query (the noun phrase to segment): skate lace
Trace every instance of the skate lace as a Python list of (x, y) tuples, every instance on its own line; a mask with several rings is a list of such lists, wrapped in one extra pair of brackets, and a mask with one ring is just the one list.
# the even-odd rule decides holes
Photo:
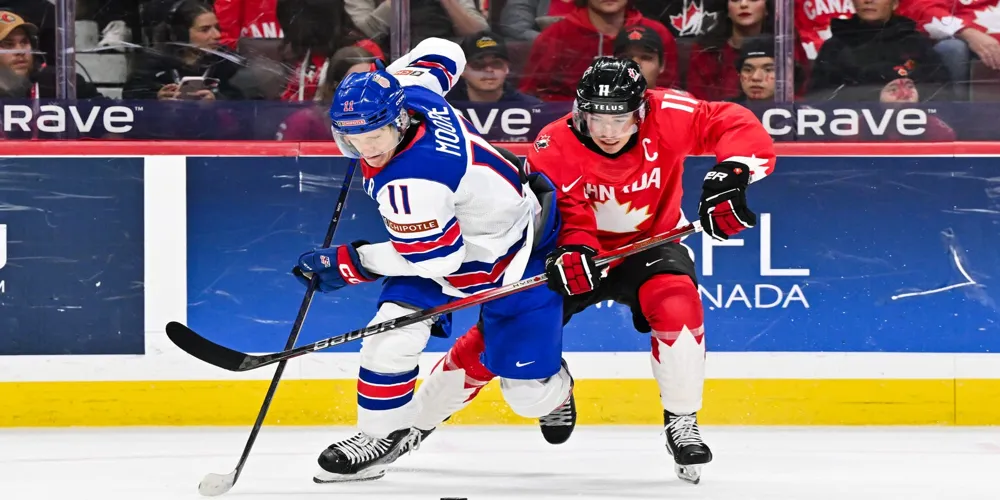
[(679, 447), (691, 445), (701, 445), (703, 443), (697, 423), (696, 417), (693, 415), (687, 415), (671, 416), (670, 420), (666, 427), (666, 429), (670, 434), (675, 444)]
[(345, 454), (352, 464), (357, 464), (373, 460), (385, 453), (391, 446), (390, 440), (386, 439), (373, 438), (363, 433), (358, 434), (341, 442), (336, 446)]
[(549, 414), (539, 418), (540, 425), (545, 426), (568, 426), (573, 424), (571, 404), (569, 398), (562, 406), (561, 406)]

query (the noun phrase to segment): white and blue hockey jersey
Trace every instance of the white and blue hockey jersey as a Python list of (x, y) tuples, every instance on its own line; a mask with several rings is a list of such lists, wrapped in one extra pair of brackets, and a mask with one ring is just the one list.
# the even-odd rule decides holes
[(363, 168), (365, 190), (379, 205), (379, 210), (390, 236), (390, 241), (363, 246), (358, 250), (364, 267), (383, 276), (418, 276), (433, 279), (443, 286), (444, 293), (457, 297), (521, 280), (531, 251), (534, 228), (541, 209), (535, 195), (521, 181), (518, 169), (473, 131), (471, 126), (444, 98), (464, 70), (465, 58), (459, 45), (443, 39), (428, 38), (386, 69), (404, 86), (405, 108), (423, 116), (410, 143), (381, 169)]

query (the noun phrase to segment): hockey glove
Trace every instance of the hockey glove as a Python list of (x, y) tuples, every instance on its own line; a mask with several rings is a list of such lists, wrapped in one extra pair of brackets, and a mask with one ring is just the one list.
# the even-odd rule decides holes
[(756, 226), (756, 216), (747, 206), (745, 193), (750, 179), (749, 169), (744, 165), (733, 162), (721, 162), (711, 169), (704, 178), (703, 189), (699, 205), (699, 217), (704, 231), (717, 240), (725, 240), (743, 230)]
[(300, 255), (297, 266), (292, 270), (292, 274), (302, 283), (308, 286), (314, 272), (319, 278), (318, 290), (325, 293), (337, 290), (349, 284), (358, 284), (372, 281), (382, 277), (367, 270), (362, 266), (357, 248), (369, 243), (365, 241), (356, 241), (349, 244), (306, 252)]
[(593, 261), (598, 252), (589, 247), (581, 245), (570, 245), (557, 248), (546, 257), (545, 272), (547, 279), (547, 286), (554, 291), (566, 296), (583, 294), (593, 291), (599, 284), (601, 277), (601, 272)]

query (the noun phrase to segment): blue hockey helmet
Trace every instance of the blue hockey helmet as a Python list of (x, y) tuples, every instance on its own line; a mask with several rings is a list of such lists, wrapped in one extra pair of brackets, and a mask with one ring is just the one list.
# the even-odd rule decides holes
[(379, 156), (396, 148), (403, 138), (409, 123), (409, 116), (405, 107), (405, 98), (403, 89), (398, 80), (378, 65), (378, 70), (366, 73), (354, 73), (346, 76), (337, 87), (330, 110), (333, 137), (344, 154), (355, 158)]

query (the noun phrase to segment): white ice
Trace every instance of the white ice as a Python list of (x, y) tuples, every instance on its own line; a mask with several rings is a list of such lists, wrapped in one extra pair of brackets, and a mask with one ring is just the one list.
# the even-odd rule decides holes
[[(841, 500), (935, 500), (1000, 499), (1000, 428), (825, 428), (703, 427), (703, 434), (715, 453), (715, 461), (705, 467), (701, 485), (691, 485), (677, 480), (657, 427), (580, 427), (567, 445), (546, 445), (535, 427), (445, 427), (440, 429), (413, 454), (402, 457), (382, 480), (362, 483), (317, 485), (311, 481), (317, 455), (329, 442), (353, 432), (346, 428), (300, 428), (268, 427), (263, 430), (242, 477), (226, 497), (242, 500), (363, 499), (407, 500), (444, 498), (544, 500), (564, 499)], [(248, 428), (232, 428), (0, 430), (0, 500), (166, 500), (199, 498), (196, 487), (206, 472), (228, 473), (235, 465), (247, 437)]]

